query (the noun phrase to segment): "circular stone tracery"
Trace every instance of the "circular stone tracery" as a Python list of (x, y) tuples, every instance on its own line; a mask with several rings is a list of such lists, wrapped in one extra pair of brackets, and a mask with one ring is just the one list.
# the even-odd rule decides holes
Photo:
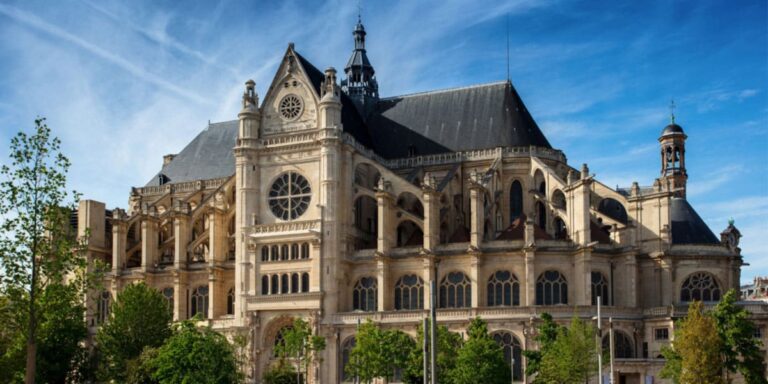
[(299, 117), (303, 109), (303, 105), (302, 100), (297, 96), (292, 94), (288, 94), (282, 99), (279, 104), (279, 111), (283, 118), (287, 120), (293, 120)]
[(272, 185), (268, 197), (268, 201), (271, 212), (278, 218), (284, 220), (292, 220), (301, 216), (308, 208), (311, 198), (311, 189), (308, 181), (300, 174), (293, 172), (288, 172), (279, 176)]

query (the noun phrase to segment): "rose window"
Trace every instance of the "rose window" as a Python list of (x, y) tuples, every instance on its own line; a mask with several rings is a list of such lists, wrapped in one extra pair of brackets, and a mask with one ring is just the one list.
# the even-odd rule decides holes
[(301, 100), (298, 96), (294, 95), (287, 95), (280, 101), (279, 106), (279, 110), (281, 115), (287, 120), (293, 120), (299, 117), (301, 113), (303, 108), (303, 104)]
[(271, 212), (278, 218), (285, 220), (292, 220), (301, 216), (308, 208), (311, 198), (311, 189), (308, 181), (298, 173), (288, 172), (278, 177), (272, 185), (268, 197), (268, 201)]

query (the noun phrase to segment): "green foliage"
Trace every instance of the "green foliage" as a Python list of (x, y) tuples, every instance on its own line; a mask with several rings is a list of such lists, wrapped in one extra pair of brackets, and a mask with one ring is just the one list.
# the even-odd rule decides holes
[(197, 328), (192, 321), (185, 321), (177, 325), (175, 333), (157, 351), (157, 356), (148, 363), (153, 371), (152, 377), (160, 384), (186, 384), (198, 383), (225, 384), (238, 383), (242, 381), (242, 376), (238, 369), (238, 363), (232, 346), (225, 337), (209, 328)]
[[(449, 372), (455, 365), (458, 352), (463, 342), (460, 334), (449, 331), (445, 325), (437, 325), (437, 359), (436, 363), (438, 374), (437, 378), (439, 383), (449, 383), (450, 378)], [(423, 383), (423, 351), (422, 349), (424, 334), (421, 324), (418, 329), (417, 339), (409, 354), (408, 361), (405, 366), (405, 370), (403, 379), (405, 383), (412, 384), (418, 384)], [(429, 338), (429, 328), (427, 331), (427, 338)]]
[(687, 316), (678, 323), (675, 333), (675, 338), (670, 351), (665, 349), (665, 355), (670, 357), (662, 371), (662, 377), (673, 379), (677, 383), (708, 383), (717, 384), (725, 382), (722, 375), (724, 366), (721, 354), (724, 344), (718, 333), (715, 319), (702, 313), (702, 302), (694, 301), (689, 306)]
[(346, 372), (351, 376), (357, 376), (364, 383), (369, 383), (376, 378), (392, 379), (395, 369), (405, 367), (408, 361), (409, 353), (414, 347), (414, 342), (406, 334), (399, 330), (383, 330), (369, 320), (361, 325), (357, 333), (355, 345), (351, 351), (349, 363), (346, 368)]
[[(41, 356), (37, 351), (41, 323), (46, 321), (46, 313), (40, 296), (49, 284), (62, 284), (66, 281), (83, 289), (86, 262), (82, 252), (84, 244), (78, 243), (69, 225), (69, 215), (75, 208), (74, 202), (78, 199), (78, 194), (66, 192), (66, 174), (71, 163), (60, 151), (60, 140), (52, 136), (43, 118), (37, 118), (35, 122), (35, 131), (31, 134), (20, 132), (10, 140), (10, 163), (0, 168), (0, 267), (3, 272), (0, 276), (2, 293), (16, 310), (15, 321), (5, 324), (9, 333), (26, 336), (26, 382), (33, 382), (37, 369), (37, 358)], [(5, 356), (16, 353), (6, 347)]]
[(661, 353), (665, 360), (665, 364), (660, 373), (660, 377), (670, 379), (675, 384), (680, 383), (680, 374), (682, 367), (682, 358), (672, 347), (668, 346), (662, 346)]
[[(569, 327), (558, 327), (556, 336), (553, 342), (546, 347), (542, 352), (538, 368), (537, 382), (546, 383), (581, 383), (586, 382), (598, 371), (598, 354), (596, 342), (596, 327), (574, 316)], [(551, 337), (550, 333), (545, 337)], [(552, 330), (551, 326), (548, 331)]]
[(735, 290), (729, 290), (709, 315), (715, 320), (718, 335), (722, 341), (721, 354), (723, 358), (725, 369), (731, 372), (737, 372), (742, 374), (747, 384), (764, 384), (768, 382), (765, 377), (766, 364), (763, 354), (760, 349), (761, 345), (760, 340), (754, 337), (755, 326), (749, 318), (749, 311), (735, 305), (737, 294)]
[(263, 378), (264, 384), (296, 384), (296, 378), (297, 373), (295, 369), (292, 365), (286, 363), (285, 359), (279, 359), (277, 363), (264, 373)]
[(158, 382), (152, 376), (154, 372), (154, 360), (157, 356), (159, 350), (147, 346), (137, 358), (130, 360), (126, 363), (126, 367), (125, 384), (157, 384)]
[(452, 384), (468, 384), (479, 383), (500, 384), (509, 383), (511, 371), (504, 359), (503, 349), (489, 335), (485, 321), (479, 318), (474, 318), (468, 328), (468, 339), (459, 350), (456, 360), (456, 365), (449, 373)]
[(128, 361), (138, 358), (146, 347), (155, 348), (160, 347), (171, 334), (170, 324), (172, 316), (165, 299), (160, 292), (148, 286), (142, 283), (128, 285), (117, 297), (111, 308), (110, 318), (99, 330), (96, 337), (96, 341), (103, 356), (101, 367), (101, 374), (104, 379), (112, 379), (118, 381), (124, 381)]
[(533, 375), (539, 372), (540, 367), (543, 354), (554, 344), (559, 332), (560, 326), (555, 323), (551, 315), (547, 313), (542, 313), (541, 318), (542, 322), (534, 339), (539, 346), (539, 350), (525, 350), (523, 353), (527, 360), (526, 371), (526, 375)]
[(295, 374), (297, 378), (302, 376), (302, 372), (306, 373), (303, 376), (305, 381), (310, 365), (320, 359), (320, 353), (326, 348), (325, 338), (317, 335), (313, 335), (309, 323), (301, 318), (296, 318), (291, 326), (283, 331), (283, 343), (277, 346), (277, 353), (281, 360), (288, 358), (294, 360), (297, 364), (299, 369)]

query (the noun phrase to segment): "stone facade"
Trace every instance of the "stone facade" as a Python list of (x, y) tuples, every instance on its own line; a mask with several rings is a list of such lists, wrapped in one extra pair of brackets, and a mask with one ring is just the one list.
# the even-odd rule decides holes
[[(739, 289), (741, 258), (737, 237), (715, 238), (685, 199), (685, 135), (679, 126), (671, 123), (661, 134), (661, 175), (651, 187), (609, 188), (593, 176), (585, 163), (577, 169), (568, 164), (564, 153), (543, 145), (485, 147), (392, 157), (383, 156), (350, 128), (353, 123), (364, 127), (372, 103), (378, 102), (378, 86), (364, 54), (364, 31), (358, 23), (355, 51), (341, 88), (331, 67), (321, 74), (290, 46), (261, 104), (251, 80), (246, 85), (238, 121), (209, 125), (197, 140), (232, 131), (232, 144), (219, 159), (221, 171), (197, 178), (208, 164), (195, 164), (189, 153), (165, 156), (162, 171), (147, 186), (132, 188), (128, 209), (106, 210), (102, 202), (81, 201), (77, 224), (81, 233), (90, 228), (89, 258), (107, 263), (105, 292), (94, 292), (89, 303), (89, 323), (94, 327), (104, 320), (110, 299), (126, 285), (142, 280), (164, 292), (178, 321), (200, 313), (205, 323), (227, 334), (246, 336), (247, 378), (256, 384), (272, 361), (275, 342), (294, 317), (306, 318), (327, 343), (322, 362), (310, 374), (313, 383), (338, 383), (347, 380), (341, 370), (358, 322), (367, 319), (414, 334), (430, 307), (430, 282), (437, 281), (438, 322), (462, 332), (472, 317), (481, 316), (515, 359), (515, 381), (526, 382), (520, 348), (536, 348), (532, 340), (539, 314), (546, 312), (565, 323), (574, 315), (592, 318), (599, 298), (606, 321), (610, 316), (616, 334), (617, 370), (623, 383), (659, 382), (660, 350), (673, 335), (673, 320), (684, 315), (689, 299), (716, 301), (728, 289)], [(768, 304), (746, 304), (763, 325), (768, 319)], [(204, 161), (205, 148), (194, 148), (195, 155)], [(507, 81), (505, 95), (518, 96)]]

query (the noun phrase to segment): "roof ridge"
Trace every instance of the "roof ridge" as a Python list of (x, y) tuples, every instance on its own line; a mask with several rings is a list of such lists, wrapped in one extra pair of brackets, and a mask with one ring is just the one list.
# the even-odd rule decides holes
[(510, 81), (507, 80), (497, 81), (470, 85), (450, 88), (418, 92), (411, 93), (380, 98), (380, 101), (385, 100), (408, 97), (418, 96), (441, 93), (477, 88), (506, 84)]

